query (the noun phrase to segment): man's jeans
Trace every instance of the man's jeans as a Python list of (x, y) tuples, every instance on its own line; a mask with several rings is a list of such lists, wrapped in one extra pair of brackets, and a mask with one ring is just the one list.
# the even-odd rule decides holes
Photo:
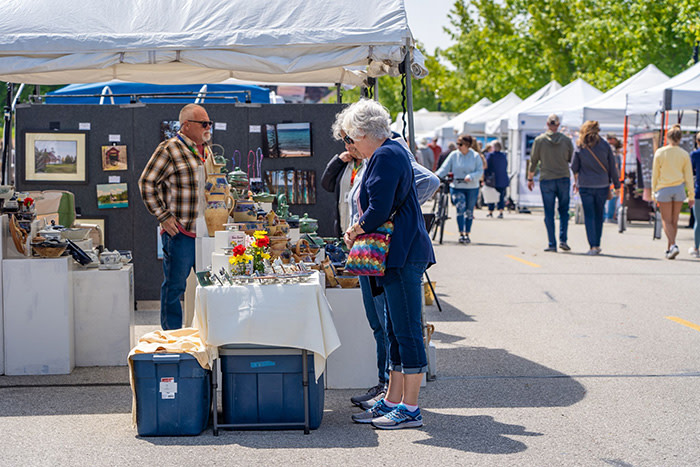
[(401, 268), (387, 268), (383, 282), (388, 311), (387, 316), (387, 329), (390, 348), (390, 370), (410, 374), (423, 373), (427, 371), (427, 358), (423, 341), (422, 328), (422, 303), (423, 297), (422, 278), (427, 265), (423, 263), (412, 263), (408, 262)]
[(178, 329), (182, 327), (182, 309), (180, 300), (186, 289), (186, 282), (190, 272), (195, 267), (195, 239), (179, 233), (172, 237), (164, 231), (161, 235), (163, 250), (163, 265), (164, 279), (161, 289), (161, 325), (163, 330)]
[(590, 188), (582, 187), (579, 189), (584, 215), (585, 227), (588, 241), (591, 248), (600, 246), (603, 224), (605, 203), (607, 202), (607, 196), (609, 192), (609, 187), (597, 188)]
[(563, 243), (567, 242), (570, 197), (570, 178), (563, 178), (548, 180), (540, 180), (540, 189), (544, 206), (544, 220), (547, 231), (549, 247), (556, 248), (555, 225), (554, 215), (555, 207), (555, 199), (558, 199), (558, 209), (560, 221), (559, 241)]
[(359, 282), (365, 311), (368, 322), (373, 333), (376, 344), (376, 350), (378, 374), (378, 380), (380, 384), (384, 384), (388, 383), (389, 376), (388, 371), (388, 342), (386, 322), (386, 311), (385, 294), (383, 293), (373, 298), (368, 276), (359, 276)]

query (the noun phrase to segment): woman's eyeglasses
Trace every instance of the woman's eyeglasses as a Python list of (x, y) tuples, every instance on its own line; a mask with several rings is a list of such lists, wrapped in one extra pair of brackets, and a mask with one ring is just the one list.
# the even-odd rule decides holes
[(187, 120), (188, 122), (197, 123), (201, 124), (202, 128), (207, 129), (205, 128), (212, 127), (214, 122), (210, 121), (205, 121), (191, 120)]
[(342, 137), (343, 141), (347, 144), (352, 145), (354, 144), (354, 140), (348, 135), (347, 134)]
[(457, 142), (457, 146), (463, 146), (466, 145), (462, 142)]

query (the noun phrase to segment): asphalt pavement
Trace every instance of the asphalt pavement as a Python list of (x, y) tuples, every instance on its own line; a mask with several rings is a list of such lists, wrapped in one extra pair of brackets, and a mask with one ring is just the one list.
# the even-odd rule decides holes
[[(223, 431), (215, 438), (210, 427), (198, 437), (140, 438), (131, 424), (131, 397), (126, 368), (77, 368), (71, 375), (32, 377), (0, 376), (0, 466), (292, 465), (338, 465), (619, 466), (698, 466), (700, 447), (700, 260), (686, 253), (692, 242), (692, 229), (680, 229), (678, 243), (682, 253), (674, 260), (664, 259), (665, 240), (652, 240), (651, 225), (634, 221), (622, 235), (612, 223), (604, 226), (601, 256), (588, 256), (584, 225), (569, 224), (570, 252), (545, 253), (546, 237), (541, 210), (529, 214), (507, 213), (504, 219), (486, 218), (486, 210), (477, 211), (469, 245), (459, 245), (455, 220), (448, 221), (443, 245), (434, 245), (438, 261), (429, 271), (443, 309), (440, 313), (434, 305), (426, 308), (426, 320), (436, 326), (433, 340), (437, 346), (437, 378), (422, 390), (420, 402), (425, 424), (421, 429), (381, 431), (351, 422), (353, 390), (326, 390), (324, 418), (320, 428), (305, 436), (301, 431)], [(157, 327), (157, 312), (139, 311), (139, 330)]]

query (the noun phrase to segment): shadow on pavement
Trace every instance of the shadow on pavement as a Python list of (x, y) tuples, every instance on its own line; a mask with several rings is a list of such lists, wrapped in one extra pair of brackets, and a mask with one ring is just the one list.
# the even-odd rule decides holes
[(475, 322), (473, 315), (469, 315), (458, 308), (452, 305), (445, 299), (446, 295), (437, 292), (438, 299), (442, 308), (442, 312), (440, 312), (435, 304), (429, 306), (425, 308), (426, 321), (431, 322)]
[(446, 415), (426, 410), (422, 410), (425, 422), (424, 427), (420, 429), (430, 435), (431, 439), (417, 441), (416, 444), (448, 448), (461, 451), (488, 454), (511, 454), (527, 450), (527, 445), (519, 441), (510, 438), (509, 436), (543, 436), (539, 433), (526, 431), (525, 427), (518, 425), (512, 425), (496, 422), (492, 416), (472, 416)]

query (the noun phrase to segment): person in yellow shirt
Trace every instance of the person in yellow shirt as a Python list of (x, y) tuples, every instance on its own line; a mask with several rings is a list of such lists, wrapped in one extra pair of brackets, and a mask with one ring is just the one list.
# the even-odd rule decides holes
[(692, 208), (694, 204), (693, 175), (689, 154), (679, 146), (682, 134), (680, 125), (676, 124), (667, 132), (667, 137), (670, 144), (660, 148), (654, 154), (652, 173), (652, 192), (660, 210), (663, 228), (667, 238), (668, 246), (666, 253), (666, 259), (674, 259), (679, 253), (679, 249), (675, 242), (678, 228), (678, 220), (682, 205), (686, 197), (686, 188), (689, 207)]

